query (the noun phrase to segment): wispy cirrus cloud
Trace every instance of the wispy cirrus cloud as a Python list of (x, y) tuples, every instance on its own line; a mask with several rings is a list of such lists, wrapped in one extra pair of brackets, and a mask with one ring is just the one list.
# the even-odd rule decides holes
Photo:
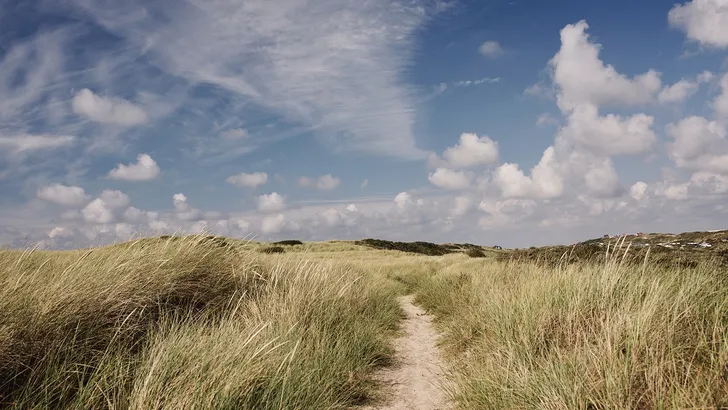
[(289, 0), (274, 2), (255, 0), (241, 3), (228, 0), (174, 3), (129, 1), (123, 2), (76, 0), (74, 4), (107, 30), (125, 38), (129, 46), (135, 47), (165, 72), (197, 84), (209, 84), (250, 101), (295, 123), (302, 124), (339, 150), (354, 150), (407, 158), (421, 158), (425, 154), (416, 147), (413, 129), (416, 98), (414, 88), (402, 82), (401, 75), (410, 65), (415, 31), (439, 8), (434, 0), (408, 1), (337, 1)]

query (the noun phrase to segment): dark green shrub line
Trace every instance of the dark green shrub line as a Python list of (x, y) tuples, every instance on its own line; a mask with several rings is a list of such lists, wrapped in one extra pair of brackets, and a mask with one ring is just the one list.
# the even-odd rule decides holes
[(285, 249), (281, 246), (271, 246), (260, 249), (260, 252), (268, 254), (285, 253)]
[(284, 240), (280, 241), (271, 243), (274, 245), (281, 245), (290, 246), (303, 245), (303, 242), (299, 240)]

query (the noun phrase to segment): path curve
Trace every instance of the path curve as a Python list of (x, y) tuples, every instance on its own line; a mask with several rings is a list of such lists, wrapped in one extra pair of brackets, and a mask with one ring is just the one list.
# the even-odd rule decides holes
[(444, 369), (439, 350), (436, 346), (438, 335), (431, 325), (432, 318), (419, 307), (413, 303), (413, 295), (400, 297), (399, 302), (406, 314), (406, 318), (402, 325), (403, 335), (394, 341), (396, 364), (391, 368), (386, 368), (374, 377), (386, 386), (385, 391), (390, 398), (380, 405), (364, 407), (365, 410), (444, 410), (452, 407), (447, 394), (443, 389), (444, 381)]

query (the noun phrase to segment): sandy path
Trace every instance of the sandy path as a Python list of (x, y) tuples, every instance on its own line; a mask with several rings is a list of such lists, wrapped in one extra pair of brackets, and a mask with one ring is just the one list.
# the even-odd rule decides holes
[(438, 335), (431, 325), (431, 316), (427, 315), (421, 308), (413, 304), (413, 295), (400, 297), (400, 303), (407, 316), (402, 327), (404, 335), (396, 340), (394, 346), (396, 350), (396, 364), (391, 368), (387, 368), (375, 377), (386, 386), (385, 391), (389, 397), (384, 404), (367, 407), (364, 409), (393, 410), (440, 410), (449, 409), (451, 405), (445, 392), (442, 388), (444, 378), (443, 367), (439, 352), (436, 346)]

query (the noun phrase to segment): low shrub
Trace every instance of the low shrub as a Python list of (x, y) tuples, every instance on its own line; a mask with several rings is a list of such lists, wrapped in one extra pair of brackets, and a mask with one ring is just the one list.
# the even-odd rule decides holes
[(395, 250), (404, 252), (415, 253), (431, 256), (440, 256), (451, 253), (457, 252), (445, 246), (427, 242), (399, 242), (375, 239), (365, 239), (356, 241), (355, 244), (383, 250)]
[(299, 240), (282, 240), (284, 241), (273, 242), (274, 245), (284, 245), (288, 246), (303, 245), (303, 242)]
[(281, 246), (269, 246), (271, 247), (262, 248), (260, 251), (263, 253), (270, 254), (281, 253), (285, 253), (285, 249)]
[(486, 253), (481, 249), (477, 248), (470, 248), (465, 252), (467, 256), (474, 258), (479, 258), (486, 257)]

